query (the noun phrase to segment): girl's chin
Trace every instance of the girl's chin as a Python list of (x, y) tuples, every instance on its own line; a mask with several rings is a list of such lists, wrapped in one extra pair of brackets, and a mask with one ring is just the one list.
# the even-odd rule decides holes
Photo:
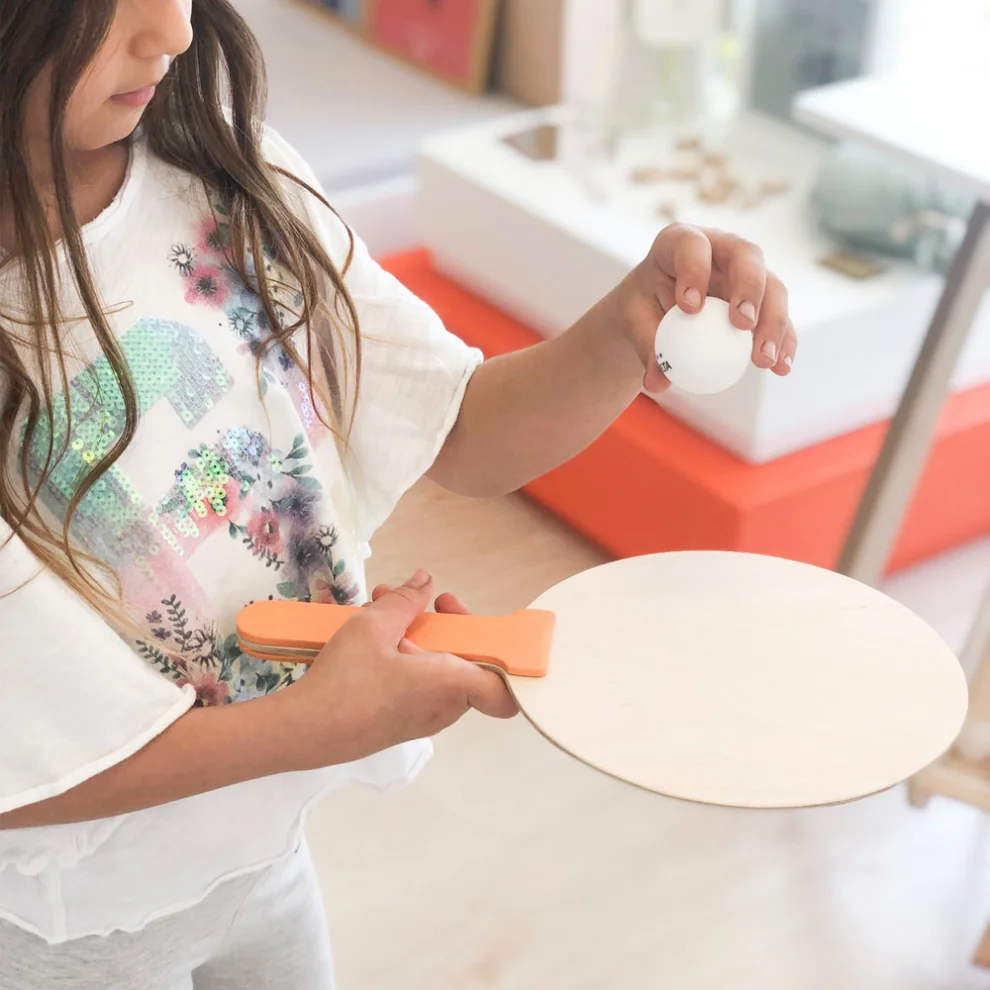
[(67, 145), (76, 152), (85, 153), (93, 153), (119, 145), (131, 137), (139, 125), (143, 115), (141, 110), (132, 109), (126, 114), (119, 111), (112, 116), (117, 119), (103, 120), (99, 127), (88, 128), (85, 132), (67, 133)]

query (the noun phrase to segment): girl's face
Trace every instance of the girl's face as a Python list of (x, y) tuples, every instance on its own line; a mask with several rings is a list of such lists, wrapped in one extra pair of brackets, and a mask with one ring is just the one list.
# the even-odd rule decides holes
[[(166, 73), (170, 60), (185, 51), (192, 43), (191, 0), (119, 0), (115, 16), (106, 40), (84, 73), (69, 102), (64, 133), (67, 150), (77, 152), (94, 152), (123, 140), (134, 131), (158, 84)], [(51, 69), (47, 66), (35, 81), (28, 97), (28, 128), (32, 137), (46, 142), (48, 133), (48, 105), (51, 83)]]

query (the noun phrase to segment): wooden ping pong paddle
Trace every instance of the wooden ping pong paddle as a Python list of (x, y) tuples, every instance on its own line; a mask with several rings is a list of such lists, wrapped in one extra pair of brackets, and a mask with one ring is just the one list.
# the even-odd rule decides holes
[[(740, 808), (794, 808), (847, 802), (885, 790), (911, 777), (948, 750), (963, 725), (968, 699), (966, 681), (955, 654), (920, 618), (879, 592), (836, 573), (787, 560), (737, 553), (689, 552), (624, 559), (573, 576), (542, 595), (529, 610), (501, 618), (426, 614), (409, 631), (414, 643), (478, 660), (502, 672), (523, 713), (545, 738), (584, 763), (628, 783), (669, 797)], [(261, 602), (243, 612), (238, 630), (243, 651), (269, 659), (309, 661), (351, 613), (334, 606)]]

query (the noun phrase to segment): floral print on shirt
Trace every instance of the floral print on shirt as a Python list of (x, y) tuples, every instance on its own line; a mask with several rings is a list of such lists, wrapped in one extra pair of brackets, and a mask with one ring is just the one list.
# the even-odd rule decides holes
[[(302, 674), (303, 668), (253, 659), (239, 652), (234, 627), (237, 610), (249, 601), (218, 606), (216, 583), (203, 586), (194, 566), (197, 552), (209, 544), (215, 554), (219, 540), (234, 550), (229, 563), (245, 575), (256, 596), (328, 603), (355, 604), (361, 592), (351, 556), (355, 548), (341, 536), (333, 494), (326, 490), (313, 447), (327, 432), (315, 413), (309, 383), (283, 349), (275, 347), (261, 361), (261, 398), (287, 394), (296, 413), (282, 418), (278, 441), (256, 428), (232, 424), (205, 438), (202, 423), (226, 398), (236, 378), (217, 357), (201, 325), (143, 317), (117, 337), (130, 369), (142, 417), (165, 400), (197, 440), (173, 471), (173, 483), (150, 505), (120, 460), (81, 498), (71, 532), (78, 546), (113, 567), (122, 581), (126, 601), (140, 616), (148, 635), (134, 645), (138, 653), (171, 681), (195, 686), (198, 705), (214, 705), (250, 699), (287, 686)], [(36, 431), (27, 455), (32, 472), (40, 473), (50, 450), (63, 451), (40, 495), (46, 507), (60, 520), (89, 468), (113, 445), (125, 425), (122, 389), (102, 355), (70, 381), (67, 395), (54, 402), (55, 417)], [(165, 251), (174, 278), (181, 280), (187, 305), (221, 315), (220, 327), (239, 341), (240, 374), (257, 375), (256, 359), (271, 330), (262, 302), (227, 262), (223, 253), (229, 237), (221, 207), (184, 241)], [(274, 268), (279, 318), (299, 301)], [(127, 458), (156, 457), (154, 450), (128, 450)], [(282, 436), (288, 417), (295, 420), (297, 429)], [(274, 262), (267, 253), (264, 262), (272, 272)]]

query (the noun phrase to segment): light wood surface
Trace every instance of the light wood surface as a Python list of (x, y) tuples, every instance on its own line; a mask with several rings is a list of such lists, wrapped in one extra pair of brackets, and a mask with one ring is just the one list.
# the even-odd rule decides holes
[[(902, 788), (854, 804), (811, 811), (747, 812), (666, 800), (592, 773), (548, 744), (523, 719), (500, 723), (470, 716), (437, 741), (437, 755), (413, 787), (385, 797), (356, 788), (335, 793), (314, 812), (308, 832), (322, 882), (336, 950), (340, 990), (983, 990), (988, 977), (968, 965), (990, 913), (990, 832), (983, 815), (962, 804), (936, 799), (922, 812), (909, 807)], [(525, 499), (470, 503), (424, 485), (415, 489), (376, 538), (371, 580), (397, 582), (422, 565), (432, 570), (441, 589), (458, 591), (468, 605), (482, 611), (507, 611), (531, 602), (544, 589), (604, 558)], [(923, 608), (957, 585), (940, 569), (926, 598), (902, 579), (897, 589)]]
[(856, 800), (900, 783), (941, 756), (956, 738), (967, 712), (965, 673), (949, 646), (914, 614), (876, 590), (829, 571), (786, 560), (742, 554), (691, 551), (620, 560), (576, 575), (542, 595), (532, 605), (557, 615), (548, 675), (538, 679), (510, 678), (512, 689), (528, 718), (550, 740), (579, 759), (626, 782), (668, 796), (732, 807), (763, 808), (807, 807)]
[(933, 796), (938, 795), (968, 804), (990, 814), (990, 762), (969, 760), (957, 752), (951, 752), (942, 759), (921, 771), (911, 782), (911, 800), (918, 807), (925, 807)]

